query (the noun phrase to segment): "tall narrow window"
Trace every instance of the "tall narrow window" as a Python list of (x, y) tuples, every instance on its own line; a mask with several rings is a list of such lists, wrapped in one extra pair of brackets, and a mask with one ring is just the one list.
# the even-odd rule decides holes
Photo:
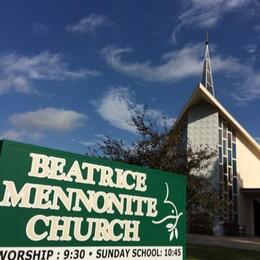
[(232, 146), (233, 158), (236, 158), (236, 144), (234, 143), (232, 143)]
[(227, 158), (225, 157), (222, 158), (224, 159), (223, 166), (223, 172), (226, 173), (227, 173)]
[(226, 145), (227, 147), (226, 141), (227, 140), (223, 140), (223, 154), (226, 155), (227, 155), (227, 148)]
[(237, 178), (233, 178), (233, 188), (234, 194), (237, 194)]
[(236, 160), (233, 160), (233, 175), (236, 176), (237, 176), (237, 167)]
[(227, 136), (227, 128), (226, 123), (223, 123), (223, 137), (226, 138)]
[(228, 148), (231, 148), (231, 133), (228, 133)]
[(222, 163), (222, 157), (223, 159), (222, 151), (222, 147), (219, 146), (219, 163)]
[(228, 184), (227, 175), (224, 175), (224, 191), (227, 192), (228, 190)]
[(222, 145), (222, 131), (223, 130), (219, 129), (219, 145)]
[(232, 180), (232, 173), (231, 168), (228, 168), (228, 180), (230, 184)]
[(231, 166), (232, 165), (232, 161), (231, 150), (228, 150), (228, 165)]

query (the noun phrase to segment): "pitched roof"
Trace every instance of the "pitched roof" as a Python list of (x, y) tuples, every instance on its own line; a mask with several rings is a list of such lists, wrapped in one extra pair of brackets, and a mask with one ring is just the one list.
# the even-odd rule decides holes
[(260, 158), (260, 146), (250, 134), (237, 122), (234, 118), (221, 104), (200, 82), (185, 105), (174, 124), (172, 130), (174, 134), (175, 131), (180, 121), (190, 108), (202, 101), (205, 101), (216, 107), (221, 115), (230, 123), (233, 128), (235, 128), (238, 133), (242, 136), (243, 136), (246, 141), (252, 146), (259, 156)]

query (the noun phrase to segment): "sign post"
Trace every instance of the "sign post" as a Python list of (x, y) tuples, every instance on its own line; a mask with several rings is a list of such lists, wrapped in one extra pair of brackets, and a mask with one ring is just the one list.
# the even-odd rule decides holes
[(7, 260), (53, 260), (82, 259), (90, 260), (103, 259), (152, 259), (156, 260), (179, 259), (185, 259), (186, 227), (185, 217), (186, 185), (185, 175), (164, 172), (85, 156), (5, 140), (1, 142), (0, 167), (0, 259)]

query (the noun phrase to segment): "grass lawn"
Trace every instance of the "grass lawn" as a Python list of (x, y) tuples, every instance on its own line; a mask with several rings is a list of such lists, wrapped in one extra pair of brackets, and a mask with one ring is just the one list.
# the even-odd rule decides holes
[(235, 249), (213, 246), (190, 245), (187, 245), (187, 260), (221, 260), (219, 259), (228, 260), (260, 260), (260, 252), (259, 252), (244, 250)]

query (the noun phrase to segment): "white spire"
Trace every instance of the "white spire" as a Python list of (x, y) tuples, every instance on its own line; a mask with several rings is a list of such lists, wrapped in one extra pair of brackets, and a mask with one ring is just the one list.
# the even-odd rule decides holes
[(212, 95), (215, 96), (214, 92), (214, 88), (212, 74), (211, 66), (210, 61), (209, 50), (208, 33), (206, 33), (206, 37), (205, 46), (206, 44), (205, 53), (204, 64), (203, 68), (203, 72), (201, 82)]

